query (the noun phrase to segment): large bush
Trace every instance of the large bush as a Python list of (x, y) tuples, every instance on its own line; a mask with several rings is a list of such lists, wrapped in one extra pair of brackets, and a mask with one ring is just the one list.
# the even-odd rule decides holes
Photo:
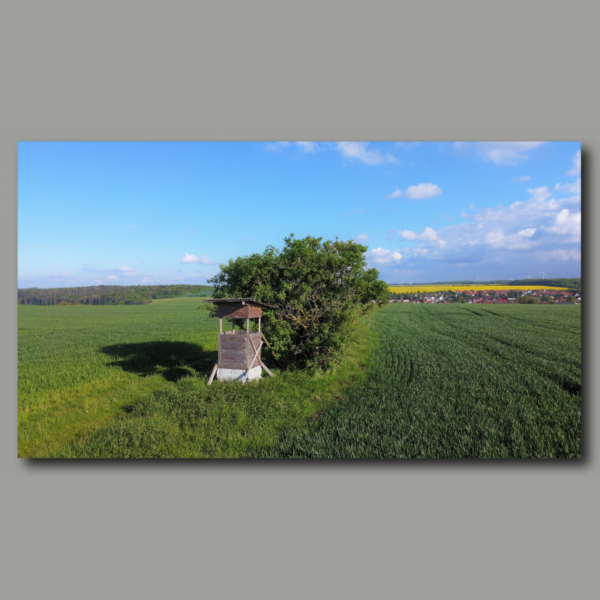
[(209, 282), (215, 286), (214, 298), (251, 297), (277, 307), (272, 310), (263, 310), (262, 329), (273, 350), (277, 361), (283, 368), (292, 366), (326, 368), (343, 345), (356, 318), (376, 305), (387, 302), (388, 285), (378, 279), (377, 269), (367, 269), (364, 254), (368, 247), (353, 242), (333, 241), (322, 242), (322, 238), (307, 237), (303, 239), (295, 239), (293, 234), (285, 240), (285, 247), (280, 251), (270, 246), (262, 253), (230, 260)]

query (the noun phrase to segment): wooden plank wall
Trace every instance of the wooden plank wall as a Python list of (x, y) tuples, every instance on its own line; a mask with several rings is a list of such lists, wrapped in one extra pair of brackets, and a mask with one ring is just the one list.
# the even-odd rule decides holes
[[(246, 334), (242, 332), (237, 332), (233, 335), (232, 332), (223, 332), (219, 337), (218, 365), (222, 368), (237, 369), (247, 369), (255, 353), (251, 343)], [(258, 348), (261, 338), (261, 333), (256, 332), (250, 334), (255, 348)], [(257, 361), (262, 359), (260, 350), (255, 366), (261, 364)]]

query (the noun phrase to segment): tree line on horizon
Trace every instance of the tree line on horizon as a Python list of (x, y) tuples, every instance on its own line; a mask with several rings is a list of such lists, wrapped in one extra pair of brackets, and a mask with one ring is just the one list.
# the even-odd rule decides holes
[(50, 288), (46, 289), (34, 288), (18, 289), (18, 303), (26, 305), (68, 305), (73, 304), (96, 305), (136, 305), (149, 304), (152, 300), (186, 296), (212, 296), (213, 287), (205, 285), (158, 285), (144, 286), (140, 285), (124, 286), (114, 286), (98, 285), (98, 286), (64, 288)]
[(581, 293), (582, 284), (581, 283), (581, 278), (555, 278), (551, 279), (545, 278), (543, 279), (532, 279), (514, 280), (509, 282), (509, 285), (516, 285), (525, 286), (529, 285), (534, 286), (550, 286), (567, 288), (567, 291), (574, 293)]

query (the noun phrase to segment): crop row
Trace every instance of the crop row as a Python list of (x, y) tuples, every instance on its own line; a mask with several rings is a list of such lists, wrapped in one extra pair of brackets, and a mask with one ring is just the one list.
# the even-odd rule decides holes
[(501, 307), (493, 311), (476, 310), (469, 307), (411, 305), (393, 305), (376, 316), (376, 330), (379, 338), (372, 355), (368, 376), (364, 384), (352, 389), (343, 405), (336, 411), (329, 413), (306, 430), (284, 438), (272, 456), (289, 457), (383, 457), (436, 458), (581, 457), (581, 359), (580, 310), (573, 307)]

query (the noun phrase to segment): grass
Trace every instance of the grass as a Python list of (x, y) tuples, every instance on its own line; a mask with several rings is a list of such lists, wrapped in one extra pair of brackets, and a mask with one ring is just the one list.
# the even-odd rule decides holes
[(307, 423), (311, 417), (341, 399), (348, 383), (360, 377), (369, 353), (365, 323), (358, 323), (341, 365), (327, 373), (281, 373), (271, 364), (275, 379), (267, 377), (257, 384), (219, 383), (207, 386), (207, 378), (216, 360), (218, 321), (197, 308), (200, 301), (192, 298), (163, 299), (144, 306), (19, 306), (19, 457), (112, 456), (247, 456), (277, 442), (281, 432)]
[(208, 320), (204, 311), (196, 310), (199, 301), (192, 299), (156, 300), (148, 305), (120, 306), (19, 306), (18, 387), (19, 456), (45, 456), (82, 433), (105, 426), (150, 393), (173, 386), (180, 377), (187, 375), (199, 375), (211, 368), (216, 359), (216, 333), (219, 324)]
[(375, 315), (374, 328), (379, 341), (374, 345), (365, 382), (350, 389), (343, 404), (303, 430), (284, 437), (277, 448), (263, 456), (318, 458), (368, 458), (379, 457), (446, 458), (581, 457), (581, 313), (578, 308), (566, 306), (507, 306), (487, 308), (411, 304), (391, 306)]
[(54, 457), (363, 457), (581, 457), (581, 311), (576, 306), (498, 306), (390, 304), (356, 325), (339, 365), (327, 372), (282, 372), (274, 368), (275, 377), (249, 384), (216, 382), (208, 388), (206, 379), (216, 359), (218, 321), (209, 319), (205, 311), (197, 310), (197, 298), (160, 300), (144, 306), (80, 307), (19, 307), (19, 456)]

